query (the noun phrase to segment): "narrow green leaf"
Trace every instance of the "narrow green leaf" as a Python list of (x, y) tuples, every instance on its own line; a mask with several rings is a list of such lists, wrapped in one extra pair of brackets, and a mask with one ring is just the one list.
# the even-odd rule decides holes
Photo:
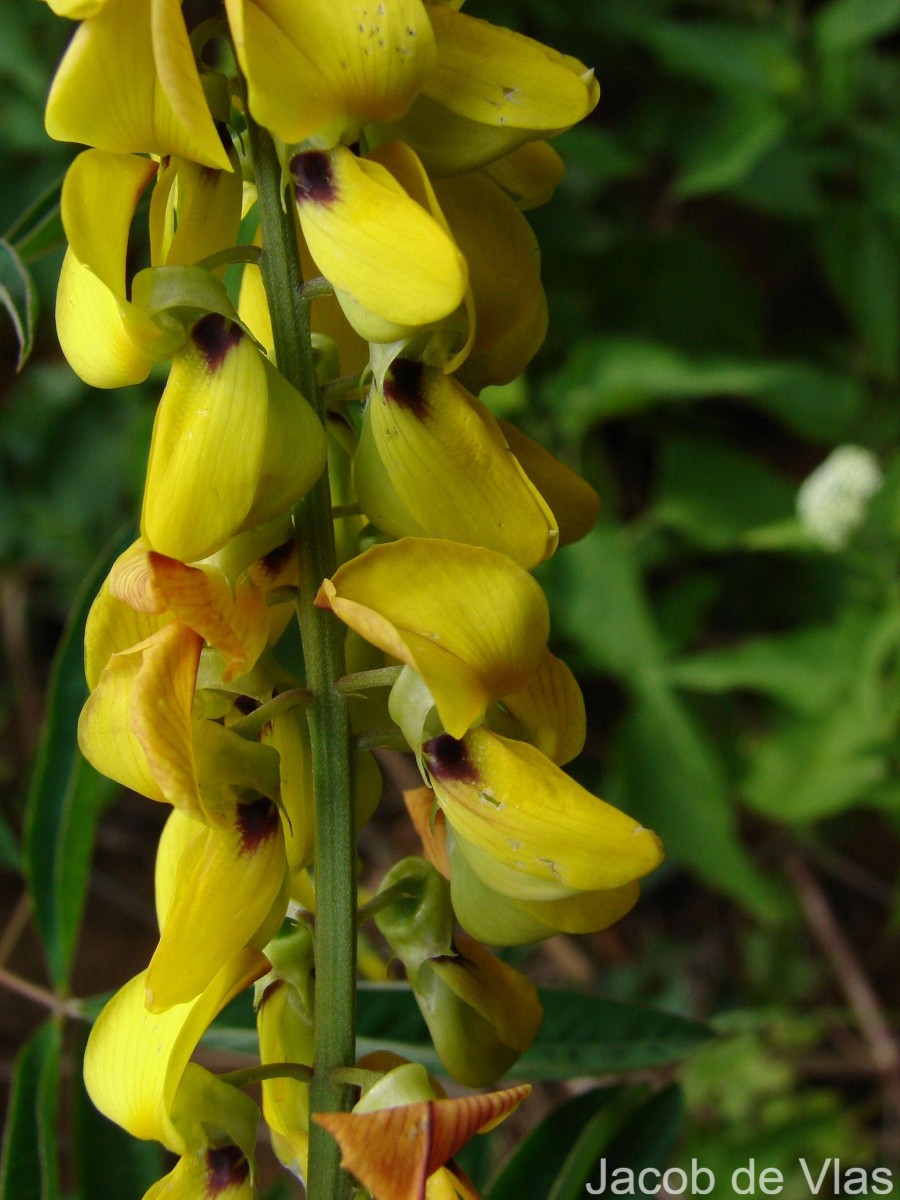
[(0, 1200), (57, 1200), (59, 1194), (58, 1171), (58, 1139), (56, 1126), (61, 1029), (57, 1022), (48, 1020), (19, 1052), (14, 1064), (10, 1101), (0, 1160)]
[(749, 98), (742, 96), (737, 100), (721, 103), (709, 116), (705, 126), (687, 147), (682, 164), (682, 173), (675, 185), (676, 194), (683, 197), (727, 190), (739, 184), (767, 151), (771, 149), (784, 133), (788, 123), (787, 115), (782, 108), (766, 98), (752, 94)]
[(20, 257), (25, 261), (31, 261), (52, 245), (64, 243), (65, 237), (61, 222), (60, 199), (64, 176), (60, 176), (35, 198), (7, 229), (3, 236), (6, 241), (15, 246)]
[(756, 405), (805, 436), (832, 443), (846, 436), (862, 407), (864, 397), (858, 381), (803, 362), (691, 356), (669, 346), (643, 339), (613, 337), (588, 339), (576, 347), (562, 371), (551, 382), (546, 394), (554, 396), (560, 427), (568, 437), (581, 437), (594, 423), (636, 412), (661, 404), (690, 403), (713, 397), (741, 398)]
[(519, 1200), (526, 1196), (548, 1196), (559, 1172), (583, 1128), (617, 1096), (621, 1095), (622, 1088), (605, 1088), (593, 1090), (568, 1100), (557, 1108), (534, 1129), (503, 1163), (485, 1191), (483, 1200)]
[(615, 1097), (610, 1104), (602, 1109), (585, 1125), (564, 1161), (548, 1195), (548, 1200), (581, 1200), (598, 1161), (609, 1150), (617, 1135), (638, 1107), (645, 1094), (645, 1088), (628, 1090)]
[(814, 32), (819, 47), (827, 53), (851, 51), (878, 37), (889, 33), (900, 25), (900, 0), (833, 0), (830, 4), (822, 8), (815, 17)]
[(740, 839), (737, 810), (730, 796), (725, 768), (719, 751), (706, 732), (674, 695), (663, 687), (641, 689), (620, 730), (618, 745), (619, 765), (604, 798), (617, 804), (660, 835), (672, 860), (682, 864), (762, 919), (776, 920), (784, 913), (785, 899), (775, 883), (761, 871)]
[[(162, 1150), (156, 1143), (136, 1139), (97, 1111), (85, 1089), (80, 1069), (74, 1072), (72, 1109), (74, 1162), (78, 1193), (71, 1200), (138, 1200), (165, 1172)], [(83, 1029), (75, 1059), (81, 1063), (88, 1032)]]
[[(538, 990), (545, 1013), (544, 1023), (533, 1046), (508, 1073), (509, 1079), (557, 1079), (624, 1072), (680, 1060), (712, 1037), (707, 1026), (667, 1013), (564, 990)], [(358, 1055), (383, 1048), (420, 1062), (436, 1073), (444, 1073), (410, 989), (404, 984), (363, 984), (360, 988), (358, 1016)], [(248, 994), (231, 1003), (204, 1037), (204, 1044), (215, 1048), (258, 1053), (254, 1015)]]
[(819, 256), (832, 291), (854, 324), (868, 351), (872, 367), (882, 378), (894, 380), (897, 376), (900, 347), (900, 249), (895, 231), (876, 211), (857, 203), (846, 202), (834, 205), (827, 219), (820, 222), (817, 232)]
[(602, 524), (580, 542), (568, 548), (566, 554), (554, 558), (541, 569), (540, 578), (550, 598), (556, 634), (570, 642), (586, 666), (611, 673), (628, 680), (660, 678), (663, 667), (663, 647), (645, 595), (639, 571), (627, 533), (608, 524)]
[(749, 531), (789, 518), (794, 512), (796, 489), (794, 484), (761, 463), (757, 458), (734, 449), (726, 444), (703, 439), (671, 438), (663, 446), (657, 497), (654, 510), (655, 519), (678, 530), (702, 546), (725, 549), (739, 543)]
[(33, 348), (34, 330), (37, 308), (37, 296), (29, 273), (18, 253), (7, 241), (0, 239), (0, 302), (6, 310), (15, 328), (19, 349), (16, 370), (20, 371), (29, 357)]
[(47, 711), (27, 801), (23, 848), (23, 864), (34, 907), (35, 918), (55, 986), (64, 988), (68, 981), (83, 909), (95, 828), (100, 812), (116, 792), (116, 785), (98, 774), (81, 756), (76, 739), (77, 719), (87, 694), (83, 673), (83, 638), (87, 612), (114, 559), (128, 543), (130, 537), (119, 536), (114, 547), (104, 553), (82, 585), (55, 658), (48, 692)]

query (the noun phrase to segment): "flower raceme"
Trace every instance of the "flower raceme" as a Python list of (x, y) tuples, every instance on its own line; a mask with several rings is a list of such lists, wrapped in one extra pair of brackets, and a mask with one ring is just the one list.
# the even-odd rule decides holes
[[(319, 1004), (341, 956), (315, 950), (339, 916), (346, 934), (343, 986), (348, 984), (355, 913), (334, 886), (341, 873), (327, 852), (338, 816), (360, 828), (375, 810), (382, 782), (371, 758), (323, 715), (344, 696), (359, 747), (404, 744), (415, 756), (425, 786), (406, 797), (426, 856), (397, 862), (358, 917), (373, 918), (418, 1003), (444, 1069), (468, 1086), (492, 1085), (534, 1041), (543, 1014), (532, 984), (487, 949), (606, 927), (628, 911), (663, 851), (652, 832), (584, 790), (562, 770), (585, 743), (585, 705), (572, 672), (551, 653), (548, 602), (530, 571), (594, 526), (599, 497), (571, 468), (491, 411), (480, 390), (518, 377), (540, 346), (548, 323), (537, 242), (524, 213), (549, 199), (564, 173), (549, 139), (591, 113), (600, 90), (582, 62), (437, 0), (392, 0), (362, 8), (349, 0), (224, 0), (220, 18), (189, 27), (179, 0), (47, 0), (58, 14), (80, 21), (51, 89), (46, 118), (50, 136), (86, 144), (66, 175), (60, 208), (69, 243), (56, 303), (60, 344), (73, 369), (92, 387), (124, 387), (168, 371), (154, 421), (137, 541), (115, 561), (89, 614), (84, 645), (88, 694), (78, 740), (90, 763), (123, 786), (171, 807), (155, 860), (159, 942), (147, 969), (114, 994), (92, 1030), (84, 1067), (97, 1107), (135, 1136), (161, 1141), (179, 1160), (144, 1200), (251, 1200), (257, 1106), (189, 1058), (222, 1006), (255, 981), (265, 1117), (278, 1159), (317, 1195), (339, 1193), (336, 1173), (317, 1183), (315, 1146), (337, 1138), (345, 1166), (375, 1200), (478, 1200), (451, 1158), (467, 1139), (513, 1110), (528, 1088), (447, 1100), (421, 1067), (381, 1054), (359, 1062), (364, 1092), (352, 1112), (311, 1112), (322, 1090), (322, 1047), (354, 1005)], [(358, 684), (338, 681), (337, 620), (346, 626), (346, 662)], [(284, 628), (297, 600), (303, 647)], [(323, 763), (341, 760), (325, 795)], [(373, 690), (390, 678), (389, 700)]]

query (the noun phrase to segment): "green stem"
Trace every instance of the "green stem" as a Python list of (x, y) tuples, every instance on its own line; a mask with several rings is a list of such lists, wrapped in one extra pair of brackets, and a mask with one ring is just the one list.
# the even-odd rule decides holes
[[(315, 872), (318, 919), (315, 926), (315, 1062), (310, 1094), (311, 1111), (346, 1111), (353, 1104), (353, 1089), (334, 1080), (333, 1070), (355, 1064), (356, 855), (351, 788), (351, 745), (347, 704), (333, 684), (345, 674), (343, 627), (330, 611), (314, 607), (314, 600), (322, 580), (334, 574), (336, 561), (328, 470), (294, 511), (300, 579), (297, 607), (308, 684), (314, 699), (307, 709), (311, 738), (316, 823)], [(283, 208), (282, 170), (272, 138), (247, 115), (247, 130), (255, 167), (263, 245), (261, 269), (272, 322), (276, 360), (280, 372), (305, 395), (324, 422), (324, 406), (318, 390), (311, 344), (310, 291), (305, 297), (293, 213)], [(351, 1180), (341, 1169), (338, 1143), (316, 1122), (310, 1123), (308, 1200), (343, 1200), (351, 1195)]]
[(289, 1078), (308, 1084), (313, 1076), (313, 1068), (299, 1063), (277, 1062), (240, 1069), (219, 1075), (220, 1080), (236, 1088), (241, 1089), (258, 1082), (278, 1078)]
[(347, 695), (356, 695), (368, 688), (393, 686), (402, 671), (402, 666), (392, 666), (348, 674), (337, 681), (335, 686), (340, 693)]
[(245, 738), (255, 739), (263, 728), (275, 717), (298, 707), (306, 707), (314, 700), (307, 688), (295, 688), (279, 694), (269, 701), (263, 703), (250, 714), (234, 722), (229, 726), (230, 730)]

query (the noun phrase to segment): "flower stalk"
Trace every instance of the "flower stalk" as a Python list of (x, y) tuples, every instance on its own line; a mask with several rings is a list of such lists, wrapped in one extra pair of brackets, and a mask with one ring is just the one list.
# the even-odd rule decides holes
[[(331, 612), (313, 606), (320, 580), (329, 577), (337, 566), (329, 479), (327, 469), (293, 513), (299, 566), (297, 612), (306, 667), (306, 684), (314, 697), (307, 710), (311, 740), (316, 828), (315, 850), (317, 914), (323, 918), (316, 921), (315, 1060), (310, 1093), (311, 1112), (347, 1111), (354, 1100), (351, 1087), (334, 1079), (333, 1070), (355, 1064), (356, 887), (349, 716), (345, 699), (334, 685), (345, 673), (342, 625)], [(293, 218), (283, 205), (281, 168), (271, 136), (247, 114), (248, 133), (255, 166), (261, 225), (265, 247), (260, 266), (271, 315), (276, 360), (280, 371), (311, 403), (322, 421), (325, 406), (317, 385), (311, 344), (310, 305), (314, 293), (305, 292)], [(316, 1122), (310, 1126), (308, 1200), (338, 1200), (351, 1194), (351, 1180), (340, 1168), (340, 1150), (332, 1136)]]

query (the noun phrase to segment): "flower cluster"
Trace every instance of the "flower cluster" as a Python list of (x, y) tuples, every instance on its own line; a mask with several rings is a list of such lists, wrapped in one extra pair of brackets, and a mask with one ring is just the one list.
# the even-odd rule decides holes
[[(81, 20), (51, 88), (46, 119), (51, 136), (88, 145), (68, 170), (61, 203), (68, 244), (56, 309), (61, 346), (74, 371), (97, 388), (135, 384), (170, 363), (154, 423), (138, 540), (117, 559), (90, 612), (86, 640), (87, 699), (79, 729), (82, 752), (106, 776), (171, 809), (157, 854), (158, 946), (146, 970), (119, 990), (96, 1022), (86, 1054), (86, 1085), (99, 1108), (137, 1137), (159, 1139), (180, 1161), (148, 1197), (251, 1197), (257, 1106), (237, 1087), (189, 1060), (206, 1028), (232, 996), (256, 982), (264, 1114), (278, 1158), (301, 1178), (307, 1173), (316, 1017), (313, 925), (319, 899), (314, 759), (304, 706), (316, 700), (280, 646), (297, 597), (312, 596), (329, 621), (342, 621), (359, 694), (347, 701), (361, 748), (388, 722), (417, 760), (424, 786), (406, 794), (424, 854), (396, 864), (369, 905), (383, 940), (403, 967), (446, 1070), (471, 1087), (492, 1084), (532, 1044), (542, 1017), (534, 987), (486, 948), (605, 928), (629, 910), (662, 852), (656, 836), (577, 785), (562, 769), (584, 744), (584, 703), (571, 671), (548, 650), (549, 609), (531, 570), (595, 523), (597, 495), (566, 466), (490, 410), (477, 393), (517, 377), (540, 346), (548, 323), (537, 244), (524, 212), (550, 198), (564, 170), (548, 139), (588, 115), (600, 94), (592, 72), (576, 60), (437, 0), (225, 0), (220, 16), (189, 30), (178, 0), (47, 0), (59, 14)], [(468, 1137), (513, 1109), (528, 1089), (448, 1101), (421, 1067), (379, 1055), (356, 1066), (363, 1091), (354, 1111), (315, 1116), (340, 1144), (345, 1165), (377, 1200), (475, 1196), (450, 1158)], [(279, 157), (287, 229), (313, 291), (293, 298), (311, 320), (315, 395), (281, 372), (265, 261), (278, 252), (262, 222), (247, 127), (266, 130)], [(337, 549), (319, 578), (304, 578), (295, 512), (326, 471)], [(381, 776), (363, 747), (351, 765), (357, 829), (378, 804)], [(386, 709), (367, 688), (385, 669), (392, 685)]]

